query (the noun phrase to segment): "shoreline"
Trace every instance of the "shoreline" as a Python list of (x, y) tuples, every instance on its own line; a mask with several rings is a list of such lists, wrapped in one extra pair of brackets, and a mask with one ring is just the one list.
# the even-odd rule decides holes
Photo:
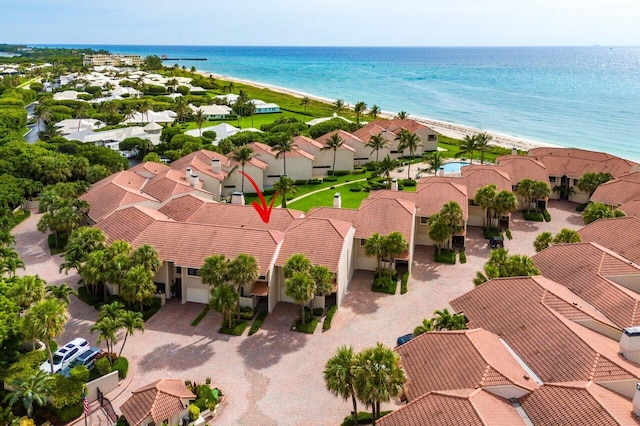
[[(559, 145), (551, 143), (527, 139), (495, 131), (484, 129), (480, 129), (464, 125), (431, 118), (409, 115), (410, 118), (427, 126), (445, 136), (457, 139), (462, 139), (466, 136), (484, 132), (492, 136), (491, 145), (498, 146), (509, 149), (515, 148), (519, 150), (526, 151), (533, 148), (542, 147), (562, 147)], [(293, 96), (299, 98), (307, 97), (316, 101), (332, 104), (334, 100), (300, 91), (274, 85), (206, 71), (196, 70), (196, 73), (206, 77), (211, 76), (217, 79), (239, 83), (270, 90), (276, 92)], [(387, 111), (382, 111), (378, 117), (390, 119), (395, 117), (395, 113)], [(352, 104), (347, 107), (352, 108)]]

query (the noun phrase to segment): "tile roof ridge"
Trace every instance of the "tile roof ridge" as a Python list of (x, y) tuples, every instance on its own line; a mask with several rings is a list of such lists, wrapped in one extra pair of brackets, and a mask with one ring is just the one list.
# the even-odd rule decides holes
[[(602, 403), (600, 399), (595, 396), (592, 392), (592, 388), (596, 386), (602, 386), (592, 381), (588, 381), (585, 386), (585, 390), (594, 401), (614, 420), (618, 421), (619, 416), (610, 410), (607, 405)], [(635, 413), (632, 413), (632, 414), (635, 419)], [(610, 391), (610, 389), (604, 388)]]

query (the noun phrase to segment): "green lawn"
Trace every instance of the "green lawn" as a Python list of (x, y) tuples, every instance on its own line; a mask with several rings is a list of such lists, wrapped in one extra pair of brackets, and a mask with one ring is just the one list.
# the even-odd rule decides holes
[(356, 209), (360, 206), (361, 202), (369, 196), (369, 192), (352, 192), (348, 189), (355, 186), (363, 186), (364, 182), (357, 183), (353, 183), (332, 189), (327, 189), (319, 193), (304, 198), (298, 201), (290, 202), (287, 207), (290, 208), (307, 212), (313, 207), (332, 206), (334, 195), (338, 191), (341, 195), (342, 202), (341, 204), (343, 208), (351, 208)]
[[(217, 125), (223, 123), (228, 123), (234, 127), (245, 128), (255, 128), (260, 129), (260, 126), (264, 124), (271, 124), (276, 120), (284, 116), (289, 117), (294, 117), (301, 121), (307, 121), (314, 118), (300, 114), (285, 111), (281, 113), (259, 114), (255, 115), (252, 117), (241, 117), (239, 126), (237, 119), (225, 120), (206, 121), (201, 127), (204, 128)], [(197, 124), (193, 121), (183, 123), (187, 125), (185, 130), (198, 129)]]
[[(460, 151), (459, 146), (463, 141), (458, 139), (451, 138), (441, 135), (438, 138), (438, 146), (447, 150), (446, 152), (442, 152), (443, 156), (447, 158), (453, 158)], [(507, 155), (512, 151), (506, 148), (492, 146), (490, 151), (484, 153), (484, 160), (490, 162), (494, 162), (498, 156)], [(480, 159), (480, 152), (474, 152), (473, 159), (479, 163)]]

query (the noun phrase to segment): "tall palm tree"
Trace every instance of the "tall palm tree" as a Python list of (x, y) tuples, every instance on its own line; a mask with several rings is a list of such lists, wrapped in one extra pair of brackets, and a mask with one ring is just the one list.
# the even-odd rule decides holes
[[(246, 172), (245, 171), (245, 165), (256, 155), (252, 148), (247, 145), (243, 145), (238, 147), (232, 151), (231, 159), (236, 162), (240, 163), (242, 173)], [(246, 177), (242, 176), (241, 185), (241, 191), (244, 192), (244, 183)]]
[(335, 114), (340, 115), (341, 111), (346, 107), (346, 105), (343, 99), (337, 99), (333, 104), (333, 110), (337, 113)]
[(485, 227), (490, 227), (494, 224), (491, 223), (490, 216), (491, 209), (493, 208), (495, 202), (496, 192), (497, 185), (491, 184), (484, 187), (478, 189), (474, 197), (474, 201), (477, 205), (486, 210), (486, 214)]
[(19, 254), (16, 250), (11, 247), (6, 246), (2, 246), (0, 249), (0, 277), (7, 276), (11, 279), (15, 274), (18, 268), (22, 269), (26, 268), (24, 262), (20, 259)]
[(18, 377), (14, 379), (11, 390), (7, 393), (4, 400), (9, 406), (13, 406), (20, 400), (26, 410), (28, 419), (33, 417), (33, 405), (44, 406), (46, 403), (46, 399), (50, 394), (52, 390), (51, 385), (52, 376), (42, 370), (37, 370), (34, 374), (25, 378)]
[[(451, 238), (464, 219), (463, 211), (461, 207), (457, 202), (453, 201), (449, 201), (443, 205), (440, 211), (440, 215), (445, 222), (449, 225), (451, 232)], [(451, 247), (451, 240), (450, 245)]]
[(88, 106), (84, 103), (81, 103), (76, 110), (76, 117), (78, 120), (78, 128), (77, 130), (79, 133), (80, 129), (81, 123), (82, 118), (86, 115), (88, 110)]
[(301, 309), (301, 322), (304, 326), (306, 321), (305, 315), (304, 306), (312, 300), (314, 296), (314, 283), (309, 273), (295, 271), (290, 277), (285, 279), (286, 291), (286, 295), (300, 305)]
[(304, 116), (308, 115), (307, 114), (307, 106), (310, 105), (311, 101), (311, 100), (309, 97), (305, 96), (300, 101), (300, 105), (304, 107)]
[(90, 329), (90, 333), (98, 331), (97, 343), (99, 344), (103, 342), (106, 344), (108, 357), (111, 364), (113, 362), (113, 358), (112, 356), (115, 344), (117, 344), (117, 332), (122, 328), (122, 324), (119, 318), (115, 319), (109, 316), (105, 316), (97, 321)]
[(68, 272), (72, 268), (79, 269), (82, 264), (87, 260), (89, 254), (97, 250), (104, 250), (106, 247), (106, 236), (103, 231), (98, 228), (85, 226), (75, 229), (69, 237), (64, 256), (65, 261), (60, 266), (60, 271)]
[(364, 146), (368, 148), (373, 148), (370, 155), (376, 152), (376, 162), (380, 161), (379, 160), (379, 150), (383, 149), (389, 145), (389, 141), (384, 138), (381, 133), (370, 136), (369, 141)]
[(132, 336), (137, 331), (144, 332), (145, 329), (144, 324), (142, 313), (138, 312), (134, 312), (129, 310), (122, 310), (119, 315), (119, 319), (121, 323), (122, 327), (125, 331), (125, 337), (120, 350), (118, 357), (120, 357), (126, 344), (128, 336)]
[(281, 197), (281, 207), (286, 209), (287, 205), (287, 195), (292, 193), (292, 195), (296, 193), (298, 189), (296, 185), (294, 184), (294, 180), (285, 176), (281, 176), (279, 180), (275, 183), (273, 187)]
[(221, 313), (227, 322), (227, 327), (232, 328), (232, 314), (239, 301), (239, 295), (231, 285), (223, 284), (211, 289), (211, 297), (209, 301), (209, 306), (217, 312)]
[(203, 110), (199, 108), (196, 112), (195, 111), (194, 118), (195, 122), (198, 127), (199, 131), (199, 136), (202, 136), (202, 127), (205, 121), (206, 121), (206, 117), (204, 114)]
[(360, 123), (360, 116), (366, 112), (367, 104), (363, 101), (358, 101), (354, 106), (354, 111), (356, 115), (356, 123), (359, 127)]
[(391, 178), (390, 174), (397, 166), (397, 161), (393, 159), (392, 160), (388, 154), (385, 158), (376, 165), (376, 169), (372, 175), (379, 176), (384, 176), (387, 181), (387, 189), (390, 189), (391, 185)]
[(375, 120), (377, 117), (381, 112), (381, 110), (379, 106), (378, 105), (374, 105), (370, 108), (369, 113)]
[(352, 347), (340, 346), (334, 356), (327, 361), (324, 371), (324, 378), (327, 389), (334, 395), (342, 398), (346, 401), (350, 396), (353, 404), (353, 412), (354, 424), (358, 426), (358, 408), (354, 383), (356, 375), (357, 363), (357, 356)]
[(218, 255), (214, 254), (204, 259), (204, 265), (200, 268), (199, 273), (203, 283), (213, 287), (217, 287), (227, 282), (229, 278), (229, 260), (223, 255)]
[(44, 343), (47, 351), (51, 367), (51, 373), (54, 374), (54, 368), (53, 355), (51, 349), (51, 341), (62, 333), (65, 325), (69, 317), (66, 309), (66, 305), (58, 300), (50, 298), (42, 300), (31, 307), (27, 312), (23, 320), (22, 326), (25, 336), (30, 339), (39, 339)]
[(399, 142), (398, 145), (398, 152), (402, 152), (407, 149), (409, 150), (409, 154), (410, 158), (408, 164), (408, 179), (411, 179), (410, 169), (411, 165), (411, 160), (414, 156), (416, 149), (421, 146), (421, 138), (417, 135), (405, 129), (401, 129), (395, 139)]
[(55, 299), (64, 302), (67, 306), (70, 302), (70, 295), (77, 295), (77, 291), (73, 288), (65, 283), (59, 285), (47, 285), (46, 290), (47, 294)]
[(97, 250), (96, 251), (89, 253), (84, 264), (80, 264), (78, 271), (85, 283), (87, 289), (93, 289), (93, 294), (97, 295), (98, 287), (105, 284), (107, 280), (107, 273), (109, 266), (107, 260), (107, 255), (105, 250)]
[(287, 176), (286, 167), (286, 153), (291, 152), (295, 147), (293, 140), (289, 137), (284, 137), (279, 140), (272, 148), (276, 153), (275, 158), (280, 158), (281, 155), (283, 159), (283, 168), (284, 176)]
[(130, 303), (135, 302), (139, 302), (140, 313), (144, 310), (143, 305), (144, 301), (152, 297), (156, 291), (156, 287), (153, 281), (154, 273), (147, 269), (142, 265), (136, 265), (127, 271), (126, 275), (121, 287), (121, 294), (124, 299)]
[(517, 183), (517, 188), (516, 193), (522, 197), (523, 197), (528, 210), (531, 209), (533, 196), (533, 185), (534, 181), (530, 179), (524, 179)]
[(335, 165), (337, 150), (339, 148), (343, 145), (344, 141), (340, 136), (338, 132), (334, 132), (325, 142), (325, 145), (320, 150), (333, 150), (333, 154), (332, 173), (335, 173)]
[(429, 163), (429, 172), (436, 174), (443, 165), (445, 160), (441, 153), (437, 151), (430, 153), (425, 153), (422, 158)]
[(401, 119), (407, 119), (409, 115), (406, 111), (401, 111), (397, 114), (396, 118)]
[(465, 135), (463, 143), (459, 147), (459, 152), (455, 154), (455, 158), (456, 157), (464, 156), (468, 154), (471, 164), (473, 161), (473, 156), (474, 152), (477, 148), (477, 140), (476, 136), (469, 135)]
[(495, 215), (496, 220), (498, 216), (504, 216), (509, 214), (517, 210), (518, 206), (517, 199), (516, 195), (510, 191), (503, 190), (496, 194), (494, 201), (493, 208)]
[(144, 244), (131, 252), (131, 263), (133, 266), (140, 265), (153, 273), (157, 272), (160, 267), (162, 263), (159, 258), (158, 251), (152, 246), (148, 244)]
[(248, 101), (245, 105), (245, 114), (250, 117), (251, 117), (251, 126), (253, 129), (254, 125), (254, 117), (256, 110), (256, 104), (252, 101)]
[[(229, 263), (229, 276), (231, 281), (235, 286), (236, 293), (240, 294), (240, 287), (253, 283), (259, 278), (259, 269), (255, 257), (243, 253), (239, 255)], [(239, 300), (238, 298), (237, 307), (237, 320), (240, 321), (240, 311)]]
[(46, 282), (37, 275), (33, 276), (26, 276), (20, 277), (13, 282), (10, 288), (10, 295), (14, 302), (24, 311), (31, 307), (31, 306), (44, 298), (45, 294), (45, 286)]
[(52, 117), (52, 115), (48, 108), (43, 105), (39, 105), (39, 106), (36, 110), (36, 116), (38, 133), (41, 130), (40, 125), (41, 122), (47, 123), (51, 121)]
[(476, 140), (476, 149), (480, 152), (481, 158), (481, 164), (485, 163), (484, 162), (484, 156), (485, 152), (489, 150), (490, 146), (489, 143), (492, 139), (492, 136), (488, 135), (485, 131), (475, 136)]
[(377, 263), (377, 270), (381, 272), (382, 266), (381, 261), (383, 257), (384, 253), (384, 240), (382, 236), (377, 233), (373, 233), (370, 237), (366, 239), (365, 244), (365, 254), (368, 256), (375, 256)]
[(446, 309), (434, 311), (434, 318), (432, 319), (433, 329), (436, 330), (462, 330), (467, 328), (465, 319), (464, 315), (458, 314), (452, 314)]
[(532, 199), (536, 201), (536, 209), (538, 204), (537, 201), (543, 199), (547, 199), (551, 192), (551, 188), (546, 182), (542, 181), (534, 181), (532, 185), (531, 196), (532, 194)]

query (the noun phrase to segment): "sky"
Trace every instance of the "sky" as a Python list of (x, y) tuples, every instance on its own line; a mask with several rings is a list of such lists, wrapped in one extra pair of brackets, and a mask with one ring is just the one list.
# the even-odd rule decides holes
[(166, 0), (56, 0), (0, 0), (0, 43), (46, 44), (214, 45), (320, 46), (636, 46), (640, 45), (640, 0), (342, 0), (229, 0), (225, 1), (199, 0), (170, 1)]

